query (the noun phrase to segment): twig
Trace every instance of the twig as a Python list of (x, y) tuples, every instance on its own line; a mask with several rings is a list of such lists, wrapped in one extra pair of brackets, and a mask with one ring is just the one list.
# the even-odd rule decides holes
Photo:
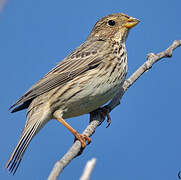
[(80, 180), (89, 180), (94, 167), (96, 162), (96, 160), (97, 159), (93, 158), (92, 159), (88, 161), (84, 169), (82, 176), (81, 175)]
[[(157, 54), (151, 53), (147, 55), (147, 59), (145, 63), (136, 70), (124, 83), (118, 94), (115, 96), (107, 106), (110, 112), (117, 106), (120, 104), (120, 100), (129, 87), (135, 83), (138, 78), (145, 72), (149, 70), (152, 66), (154, 64), (163, 58), (171, 57), (173, 52), (177, 47), (181, 46), (181, 40), (175, 40), (166, 50), (161, 52)], [(64, 156), (60, 160), (56, 162), (48, 178), (48, 180), (56, 180), (64, 168), (70, 163), (72, 159), (76, 157), (82, 153), (80, 141), (75, 141), (71, 148), (70, 148)], [(83, 133), (84, 134), (88, 136), (92, 136), (96, 129), (104, 120), (103, 116), (97, 111), (96, 111), (91, 114), (91, 118), (92, 120), (86, 128)]]

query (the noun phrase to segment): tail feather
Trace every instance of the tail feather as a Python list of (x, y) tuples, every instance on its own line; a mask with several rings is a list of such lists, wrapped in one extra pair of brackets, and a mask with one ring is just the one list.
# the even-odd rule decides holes
[(31, 141), (32, 139), (39, 130), (40, 128), (39, 129), (40, 125), (40, 123), (38, 120), (34, 125), (26, 128), (23, 133), (15, 149), (7, 162), (5, 166), (9, 171), (11, 173), (13, 173), (13, 176), (16, 172), (16, 170), (17, 170), (22, 159), (24, 153), (28, 145)]

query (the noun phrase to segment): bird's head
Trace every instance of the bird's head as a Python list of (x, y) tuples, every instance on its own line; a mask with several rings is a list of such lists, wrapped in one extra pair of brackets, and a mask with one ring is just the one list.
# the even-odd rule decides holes
[(97, 22), (93, 28), (93, 29), (90, 35), (89, 34), (89, 38), (94, 37), (104, 40), (110, 39), (118, 41), (125, 41), (128, 34), (129, 30), (137, 24), (139, 23), (139, 20), (122, 13), (117, 13), (115, 14), (111, 14), (107, 16), (104, 17)]

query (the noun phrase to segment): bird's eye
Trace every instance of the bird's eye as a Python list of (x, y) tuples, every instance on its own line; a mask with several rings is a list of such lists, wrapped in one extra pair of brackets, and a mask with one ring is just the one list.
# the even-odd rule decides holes
[(115, 25), (115, 21), (113, 20), (109, 20), (108, 23), (110, 26), (114, 26)]

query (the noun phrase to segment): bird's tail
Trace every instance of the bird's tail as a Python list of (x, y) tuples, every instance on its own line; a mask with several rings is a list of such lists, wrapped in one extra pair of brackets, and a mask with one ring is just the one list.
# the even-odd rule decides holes
[(33, 125), (30, 126), (30, 125), (24, 129), (22, 134), (13, 152), (10, 157), (5, 166), (9, 171), (11, 173), (15, 174), (16, 170), (17, 170), (22, 159), (24, 153), (28, 145), (37, 132), (41, 129), (40, 126), (40, 121), (36, 121)]
[(27, 147), (31, 141), (32, 139), (40, 130), (50, 119), (50, 117), (48, 113), (48, 111), (44, 111), (43, 105), (43, 103), (39, 103), (41, 102), (35, 99), (30, 105), (27, 112), (27, 120), (25, 126), (25, 127), (19, 140), (12, 154), (7, 162), (5, 166), (9, 171), (11, 173), (15, 174), (17, 170), (22, 159), (24, 153)]

